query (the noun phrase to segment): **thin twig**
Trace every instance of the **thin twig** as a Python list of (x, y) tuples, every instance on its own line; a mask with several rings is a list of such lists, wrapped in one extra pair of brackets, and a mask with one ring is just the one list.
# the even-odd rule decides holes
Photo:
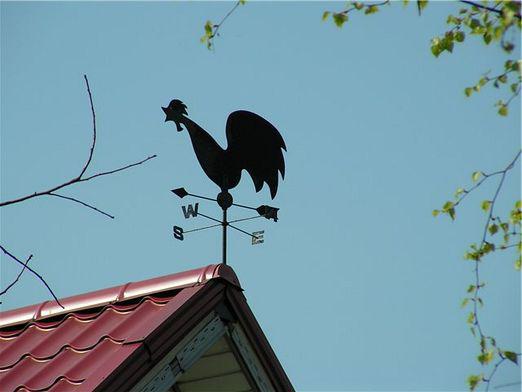
[[(375, 7), (379, 7), (387, 4), (390, 3), (390, 0), (386, 0), (381, 2), (372, 4), (370, 3), (363, 3), (365, 8)], [(343, 14), (346, 15), (350, 12), (357, 9), (355, 6), (350, 7), (352, 8), (348, 8), (343, 11), (339, 12), (339, 14)]]
[(80, 179), (78, 182), (81, 182), (88, 181), (95, 178), (112, 174), (128, 169), (132, 167), (140, 165), (152, 159), (157, 157), (156, 153), (153, 155), (148, 157), (138, 162), (126, 165), (117, 169), (112, 170), (104, 172), (101, 172), (91, 176)]
[(70, 197), (62, 195), (55, 193), (49, 193), (49, 196), (52, 196), (72, 201), (80, 204), (91, 209), (100, 213), (112, 219), (116, 218), (115, 217), (95, 207), (75, 198)]
[[(504, 170), (484, 176), (490, 177), (497, 174), (501, 174), (501, 178), (498, 184), (490, 204), (489, 213), (484, 226), (482, 240), (479, 249), (483, 249), (483, 248), (487, 241), (486, 241), (489, 225), (492, 218), (496, 200), (499, 194), (505, 179), (507, 172), (513, 168), (521, 153), (519, 150), (515, 157)], [(481, 340), (487, 338), (483, 333), (478, 316), (478, 304), (479, 292), (482, 286), (481, 286), (479, 270), (479, 264), (480, 260), (475, 260), (475, 266), (474, 270), (475, 276), (475, 287), (473, 301), (474, 324), (477, 328), (479, 332)]]
[(496, 363), (495, 364), (493, 369), (490, 374), (488, 378), (483, 378), (484, 383), (486, 384), (486, 388), (485, 391), (488, 392), (489, 390), (490, 384), (492, 379), (499, 367), (506, 359), (506, 358), (502, 356), (500, 360)]
[(0, 292), (0, 296), (4, 295), (8, 290), (18, 282), (21, 276), (26, 269), (29, 262), (32, 259), (33, 255), (31, 254), (26, 260), (24, 264), (23, 263), (23, 267), (17, 276), (5, 289)]
[(222, 19), (218, 24), (213, 25), (214, 30), (212, 34), (209, 38), (209, 40), (213, 39), (214, 37), (218, 35), (218, 32), (223, 23), (228, 19), (228, 18), (237, 8), (241, 3), (241, 1), (237, 1), (236, 3)]
[(96, 143), (97, 132), (96, 131), (96, 118), (93, 101), (91, 92), (87, 76), (85, 74), (84, 77), (89, 98), (91, 110), (93, 126), (93, 139), (91, 148), (89, 154), (89, 156), (79, 176), (78, 175), (78, 179), (82, 179), (81, 178), (86, 171), (91, 161), (93, 156)]
[(65, 309), (56, 296), (53, 291), (42, 276), (33, 269), (27, 265), (28, 264), (21, 261), (15, 256), (8, 251), (1, 245), (0, 244), (0, 249), (7, 255), (18, 263), (23, 266), (32, 273), (40, 279), (40, 280), (46, 287), (55, 300), (59, 306)]

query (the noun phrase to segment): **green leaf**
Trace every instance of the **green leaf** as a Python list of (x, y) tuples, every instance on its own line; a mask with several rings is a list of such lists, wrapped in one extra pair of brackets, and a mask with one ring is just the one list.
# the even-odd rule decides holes
[(454, 206), (454, 203), (450, 201), (448, 201), (442, 206), (444, 207), (442, 207), (444, 211), (446, 211)]
[(505, 74), (503, 74), (501, 75), (497, 78), (501, 83), (506, 83), (508, 79), (507, 75)]
[(485, 212), (487, 212), (489, 209), (491, 205), (491, 201), (489, 200), (484, 200), (481, 204), (481, 209)]
[(476, 388), (482, 380), (482, 375), (469, 375), (467, 379), (468, 385), (471, 391), (475, 390)]
[(464, 89), (464, 94), (465, 92), (466, 97), (470, 97), (473, 92), (473, 88), (469, 87), (468, 87)]
[(322, 16), (322, 20), (325, 21), (327, 20), (331, 13), (330, 11), (324, 11), (324, 12)]
[(436, 209), (435, 208), (432, 212), (432, 214), (435, 218), (436, 217), (439, 215), (440, 211)]
[(475, 317), (473, 312), (470, 312), (468, 315), (467, 320), (467, 324), (472, 324), (470, 325), (474, 324)]
[(448, 213), (450, 216), (452, 220), (455, 220), (456, 215), (455, 210), (454, 208), (450, 208), (448, 211)]
[(506, 105), (502, 105), (498, 110), (498, 114), (502, 116), (507, 116), (508, 114), (508, 107)]
[(334, 13), (333, 16), (334, 23), (335, 23), (337, 27), (341, 28), (346, 21), (348, 20), (348, 16), (346, 14), (342, 13)]
[(522, 209), (522, 200), (517, 200), (515, 203), (515, 209)]
[(355, 2), (354, 4), (354, 8), (358, 10), (361, 10), (364, 6), (364, 4), (360, 2)]
[(491, 236), (492, 235), (493, 235), (497, 233), (498, 231), (498, 226), (499, 225), (493, 224), (489, 226), (488, 230)]
[(488, 352), (484, 352), (477, 356), (478, 361), (483, 365), (486, 365), (492, 361), (494, 357), (494, 352), (491, 350), (486, 351)]
[(482, 26), (480, 21), (478, 19), (474, 18), (472, 18), (469, 23), (469, 26), (471, 29), (476, 31), (478, 28)]
[(485, 41), (486, 45), (489, 45), (491, 43), (493, 36), (489, 33), (485, 32), (487, 33), (484, 33), (483, 37), (484, 43)]
[(482, 87), (488, 83), (489, 79), (488, 77), (483, 77), (479, 80), (478, 84), (481, 88)]
[(467, 307), (466, 306), (469, 302), (469, 298), (464, 298), (461, 303), (460, 307), (463, 308)]
[(482, 176), (482, 172), (479, 171), (475, 171), (472, 175), (472, 180), (473, 182), (477, 182), (481, 177)]
[(460, 43), (464, 41), (465, 39), (465, 33), (462, 31), (458, 31), (455, 35), (455, 37), (456, 41)]
[(485, 242), (482, 248), (482, 252), (485, 254), (487, 254), (491, 252), (495, 251), (495, 244), (487, 242)]
[(371, 5), (367, 7), (365, 11), (365, 14), (371, 14), (375, 13), (379, 11), (379, 8), (375, 5)]
[(475, 291), (476, 286), (474, 285), (469, 285), (467, 289), (467, 293), (471, 293)]
[(453, 40), (451, 39), (445, 39), (445, 49), (451, 53), (452, 53), (454, 46)]
[(504, 222), (500, 224), (500, 226), (504, 232), (505, 233), (507, 233), (509, 229), (509, 224), (506, 222)]
[(460, 187), (455, 191), (455, 198), (458, 198), (462, 193), (466, 193), (465, 189)]
[(520, 84), (516, 83), (514, 83), (510, 85), (510, 88), (512, 93), (516, 93), (517, 92), (518, 86)]
[(204, 28), (206, 35), (211, 35), (212, 33), (212, 27), (213, 25), (211, 21), (209, 20), (208, 20), (205, 25)]
[(502, 354), (509, 360), (514, 363), (518, 365), (518, 357), (516, 353), (509, 351), (503, 351), (503, 353)]

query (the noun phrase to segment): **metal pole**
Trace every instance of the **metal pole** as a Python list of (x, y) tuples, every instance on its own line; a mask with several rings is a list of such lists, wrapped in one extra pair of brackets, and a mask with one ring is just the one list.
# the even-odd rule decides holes
[(228, 224), (227, 219), (227, 209), (223, 209), (223, 219), (222, 223), (223, 227), (223, 241), (222, 248), (223, 256), (222, 254), (223, 264), (227, 265), (227, 228)]

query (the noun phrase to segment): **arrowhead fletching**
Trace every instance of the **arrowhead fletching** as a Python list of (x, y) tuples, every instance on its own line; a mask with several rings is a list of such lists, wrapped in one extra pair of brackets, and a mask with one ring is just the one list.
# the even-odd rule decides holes
[(261, 217), (262, 216), (269, 220), (272, 219), (276, 222), (278, 221), (277, 213), (279, 209), (279, 208), (272, 207), (267, 205), (262, 205), (255, 209)]
[(188, 195), (188, 192), (183, 188), (178, 188), (176, 189), (170, 190), (180, 198), (182, 198)]

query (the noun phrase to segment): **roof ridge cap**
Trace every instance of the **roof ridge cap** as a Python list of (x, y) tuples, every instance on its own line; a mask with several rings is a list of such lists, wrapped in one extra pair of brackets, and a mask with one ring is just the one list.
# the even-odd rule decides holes
[(48, 300), (41, 303), (6, 311), (0, 313), (0, 329), (34, 320), (39, 320), (87, 309), (106, 305), (166, 291), (179, 289), (204, 284), (214, 279), (222, 279), (241, 290), (241, 285), (234, 271), (230, 266), (223, 264), (210, 264), (204, 267), (135, 282), (129, 282), (122, 285), (106, 288), (68, 297), (60, 300), (63, 308), (55, 301)]

